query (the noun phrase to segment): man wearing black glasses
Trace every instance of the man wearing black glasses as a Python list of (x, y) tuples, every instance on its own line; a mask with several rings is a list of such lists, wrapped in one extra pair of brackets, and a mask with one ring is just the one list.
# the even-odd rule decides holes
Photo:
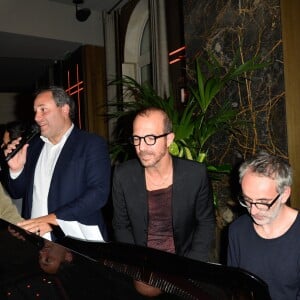
[(117, 166), (114, 172), (112, 197), (114, 206), (113, 226), (116, 240), (122, 242), (146, 246), (173, 253), (195, 259), (204, 261), (208, 261), (212, 243), (214, 236), (215, 222), (211, 187), (209, 181), (205, 165), (192, 161), (176, 158), (171, 156), (168, 149), (174, 138), (172, 130), (172, 124), (165, 112), (157, 108), (148, 108), (138, 113), (133, 123), (133, 134), (131, 138), (131, 142), (135, 148), (138, 159), (134, 159)]
[(286, 204), (291, 194), (292, 176), (292, 171), (290, 165), (281, 158), (262, 152), (240, 165), (239, 175), (242, 193), (239, 199), (240, 204), (248, 210), (248, 213), (240, 217), (229, 226), (228, 265), (245, 269), (258, 276), (266, 282), (268, 286), (272, 300), (293, 299), (299, 299), (300, 295), (300, 218), (297, 210), (290, 207)]
[[(131, 138), (131, 142), (135, 148), (138, 159), (134, 159), (117, 166), (114, 172), (112, 195), (114, 207), (113, 225), (116, 241), (145, 246), (203, 261), (208, 261), (214, 235), (215, 223), (211, 186), (209, 182), (205, 165), (192, 161), (177, 158), (170, 155), (168, 149), (174, 138), (172, 130), (172, 124), (165, 112), (157, 108), (148, 108), (138, 113), (133, 123), (133, 134)], [(154, 296), (160, 293), (159, 289), (146, 286), (140, 282), (135, 282), (136, 289), (141, 293), (148, 296)]]

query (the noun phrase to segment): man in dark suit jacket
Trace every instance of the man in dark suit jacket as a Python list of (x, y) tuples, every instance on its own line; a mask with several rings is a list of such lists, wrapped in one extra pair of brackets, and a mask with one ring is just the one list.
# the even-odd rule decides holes
[[(110, 189), (110, 163), (107, 145), (104, 139), (94, 134), (88, 133), (77, 128), (73, 123), (75, 107), (74, 101), (68, 96), (62, 88), (56, 87), (52, 87), (39, 92), (36, 97), (34, 103), (35, 120), (40, 129), (41, 137), (37, 136), (30, 142), (30, 146), (27, 144), (8, 161), (9, 168), (8, 189), (13, 198), (23, 198), (23, 217), (29, 219), (17, 224), (27, 230), (51, 237), (49, 233), (54, 233), (53, 229), (58, 225), (57, 219), (68, 221), (77, 221), (82, 224), (89, 225), (98, 225), (103, 238), (107, 238), (106, 228), (101, 210), (107, 202)], [(9, 154), (21, 140), (17, 139), (8, 145), (5, 155)]]
[(172, 157), (167, 150), (174, 138), (172, 131), (172, 125), (165, 112), (156, 108), (151, 108), (138, 113), (134, 121), (132, 141), (139, 159), (131, 160), (120, 165), (115, 168), (113, 180), (113, 190), (112, 194), (114, 207), (113, 225), (116, 241), (146, 246), (173, 253), (194, 259), (208, 261), (214, 235), (215, 221), (211, 187), (209, 182), (205, 165), (196, 162)]

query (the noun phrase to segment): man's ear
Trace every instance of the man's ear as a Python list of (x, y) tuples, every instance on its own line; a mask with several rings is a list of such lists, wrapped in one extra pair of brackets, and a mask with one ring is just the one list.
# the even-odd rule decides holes
[(281, 199), (281, 203), (286, 203), (289, 198), (291, 194), (291, 187), (286, 187), (283, 193), (282, 194)]
[(69, 114), (70, 109), (69, 105), (65, 104), (62, 106), (62, 109), (63, 113), (68, 114)]
[(167, 147), (169, 147), (173, 141), (175, 137), (174, 133), (172, 132), (168, 134), (167, 137)]

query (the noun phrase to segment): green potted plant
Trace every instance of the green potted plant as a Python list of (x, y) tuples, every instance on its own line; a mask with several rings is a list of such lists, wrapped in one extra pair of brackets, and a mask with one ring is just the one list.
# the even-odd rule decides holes
[[(231, 172), (232, 166), (225, 164), (211, 164), (209, 155), (212, 139), (221, 133), (226, 138), (235, 133), (248, 123), (238, 119), (238, 111), (224, 95), (225, 86), (242, 84), (244, 78), (251, 77), (251, 72), (263, 68), (269, 64), (260, 62), (257, 56), (239, 64), (239, 53), (237, 53), (230, 66), (224, 67), (213, 54), (207, 54), (207, 59), (200, 57), (195, 59), (189, 82), (187, 97), (184, 103), (179, 105), (178, 101), (171, 95), (167, 97), (160, 97), (149, 83), (140, 84), (132, 78), (126, 76), (111, 83), (120, 87), (126, 100), (118, 99), (112, 105), (115, 112), (108, 116), (116, 120), (116, 125), (114, 133), (115, 138), (111, 145), (111, 155), (113, 163), (124, 161), (135, 155), (133, 147), (129, 144), (128, 139), (132, 132), (132, 122), (136, 112), (140, 109), (153, 106), (161, 108), (167, 113), (173, 124), (173, 130), (175, 134), (175, 138), (169, 149), (172, 155), (198, 161), (206, 165), (214, 187)], [(218, 227), (215, 235), (219, 236), (222, 229), (233, 219), (233, 213), (230, 207), (218, 202), (217, 189), (214, 190), (214, 202)], [(216, 244), (216, 258), (218, 255), (218, 248)], [(221, 237), (216, 237), (217, 244)]]
[[(245, 62), (238, 64), (238, 53), (234, 58), (230, 66), (226, 68), (220, 64), (214, 55), (208, 53), (208, 59), (204, 59), (200, 57), (196, 58), (193, 71), (192, 79), (188, 88), (188, 96), (184, 104), (179, 106), (175, 99), (172, 95), (168, 97), (160, 97), (150, 84), (146, 83), (140, 84), (131, 77), (125, 76), (119, 80), (116, 80), (111, 83), (120, 86), (123, 91), (123, 97), (131, 100), (123, 101), (117, 100), (112, 106), (118, 107), (114, 113), (109, 114), (109, 118), (116, 118), (116, 125), (114, 133), (115, 138), (111, 145), (111, 153), (113, 162), (126, 160), (132, 155), (131, 148), (128, 144), (128, 138), (131, 133), (131, 128), (132, 118), (137, 111), (143, 108), (154, 106), (162, 108), (167, 113), (173, 124), (173, 130), (175, 134), (175, 139), (169, 150), (173, 155), (206, 163), (210, 173), (226, 172), (230, 172), (230, 167), (225, 165), (217, 166), (210, 165), (207, 155), (210, 139), (218, 133), (231, 134), (238, 129), (240, 122), (236, 118), (238, 111), (232, 107), (229, 98), (221, 101), (218, 98), (221, 91), (230, 84), (235, 84), (243, 76), (248, 72), (259, 69), (267, 65), (264, 63), (260, 63), (257, 57), (252, 58)], [(125, 128), (128, 128), (127, 133)]]

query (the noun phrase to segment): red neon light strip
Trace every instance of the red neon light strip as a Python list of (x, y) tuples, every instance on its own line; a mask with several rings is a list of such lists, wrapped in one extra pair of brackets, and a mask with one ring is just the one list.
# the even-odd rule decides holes
[(71, 92), (72, 89), (76, 88), (84, 83), (82, 82), (84, 81), (82, 81), (78, 82), (78, 83), (73, 85), (67, 89), (66, 90), (66, 91)]
[(85, 88), (80, 88), (76, 91), (72, 92), (71, 91), (69, 95), (71, 96), (75, 94), (76, 94), (84, 89)]
[[(78, 109), (78, 115), (79, 127), (82, 128), (81, 112), (81, 108), (80, 103), (81, 105), (80, 95), (80, 91), (79, 86), (77, 83), (77, 93)], [(79, 82), (79, 67), (77, 63), (76, 66), (76, 76), (77, 82), (78, 84)]]
[(68, 96), (76, 95), (77, 93), (77, 97), (78, 115), (78, 122), (79, 128), (82, 128), (81, 110), (80, 103), (80, 91), (84, 90), (83, 86), (82, 88), (83, 82), (84, 81), (79, 81), (79, 67), (77, 63), (76, 66), (76, 82), (75, 84), (71, 86), (70, 71), (70, 70), (67, 71), (67, 75), (68, 87), (66, 90), (66, 92), (70, 95)]
[(176, 59), (175, 59), (169, 62), (169, 64), (173, 64), (182, 60), (183, 59), (178, 58)]
[(171, 56), (179, 52), (184, 50), (185, 48), (186, 50), (186, 46), (184, 46), (182, 47), (177, 49), (169, 53), (169, 56)]

